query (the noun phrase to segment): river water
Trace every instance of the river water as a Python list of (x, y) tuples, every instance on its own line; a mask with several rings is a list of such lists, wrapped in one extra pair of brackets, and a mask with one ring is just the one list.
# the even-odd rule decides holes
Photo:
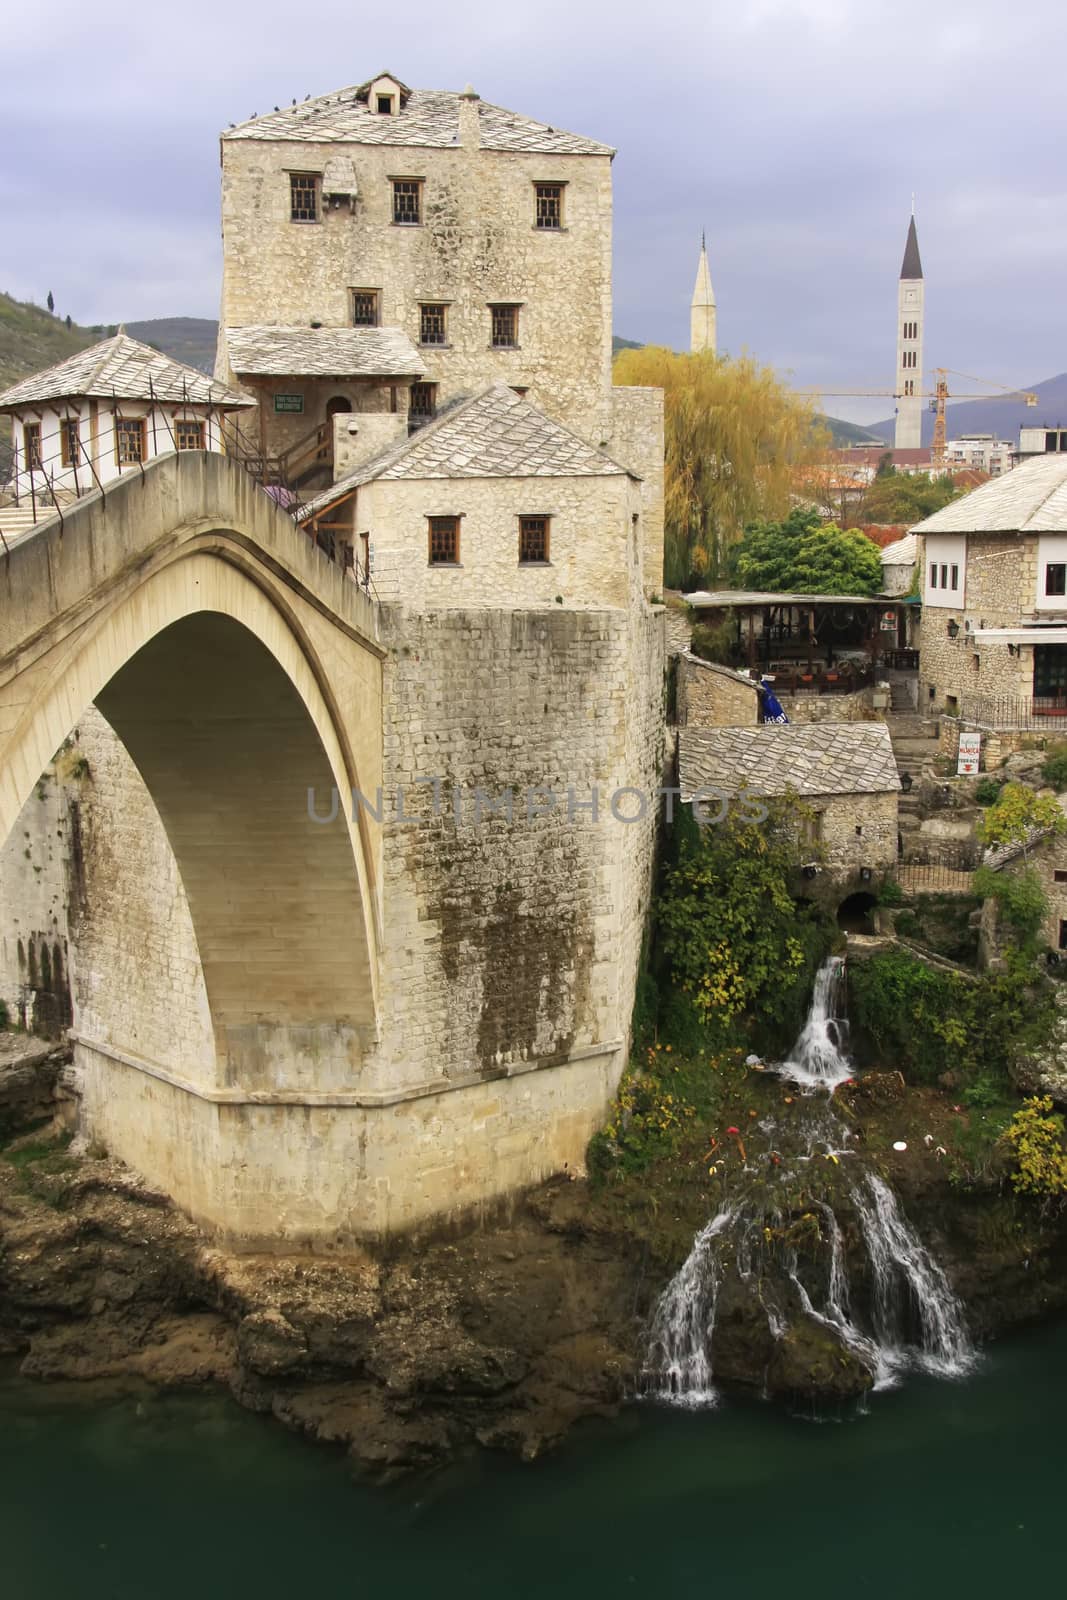
[(214, 1395), (158, 1396), (0, 1382), (0, 1594), (7, 1600), (212, 1600), (216, 1597), (475, 1600), (502, 1597), (590, 1600), (621, 1596), (741, 1596), (748, 1600), (836, 1600), (840, 1597), (990, 1597), (1061, 1590), (1063, 1569), (1064, 1441), (1067, 1434), (1067, 1325), (1039, 1330), (993, 1348), (975, 1375), (956, 1383), (918, 1375), (898, 1390), (873, 1396), (867, 1416), (817, 1422), (727, 1395), (714, 1412), (684, 1412), (641, 1402), (617, 1420), (580, 1431), (558, 1455), (528, 1467), (490, 1456), (430, 1479), (382, 1491), (353, 1482), (344, 1459)]

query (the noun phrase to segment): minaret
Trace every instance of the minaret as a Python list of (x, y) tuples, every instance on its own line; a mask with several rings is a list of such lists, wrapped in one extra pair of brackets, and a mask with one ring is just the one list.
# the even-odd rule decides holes
[(717, 354), (717, 310), (710, 275), (705, 238), (703, 234), (697, 274), (691, 306), (691, 339), (690, 348), (692, 353), (707, 352)]
[(922, 418), (924, 402), (921, 396), (924, 386), (923, 347), (924, 284), (913, 210), (910, 221), (899, 284), (898, 299), (897, 353), (895, 389), (898, 394), (894, 444), (897, 449), (920, 448), (922, 443)]

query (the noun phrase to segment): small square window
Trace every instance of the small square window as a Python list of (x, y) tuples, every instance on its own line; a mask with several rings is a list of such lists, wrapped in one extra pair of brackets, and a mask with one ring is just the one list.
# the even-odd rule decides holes
[(535, 183), (535, 227), (540, 230), (558, 231), (562, 228), (563, 184)]
[(80, 425), (78, 419), (61, 419), (60, 428), (61, 464), (65, 467), (74, 466), (81, 463), (82, 457), (80, 439)]
[(519, 306), (514, 304), (497, 304), (491, 306), (491, 347), (496, 348), (516, 348), (518, 343)]
[(439, 303), (425, 303), (420, 305), (420, 343), (424, 345), (447, 345), (447, 305)]
[(318, 222), (320, 218), (320, 200), (321, 178), (319, 174), (303, 173), (290, 173), (290, 214), (292, 222)]
[(23, 442), (24, 460), (27, 470), (38, 470), (42, 468), (41, 451), (41, 425), (37, 423), (23, 423)]
[(422, 423), (433, 417), (436, 409), (436, 400), (437, 384), (417, 381), (410, 386), (409, 418), (413, 421)]
[(521, 516), (519, 520), (519, 564), (532, 564), (547, 563), (549, 559), (549, 518), (545, 516)]
[(375, 327), (379, 325), (380, 315), (380, 306), (379, 291), (375, 289), (353, 289), (351, 293), (352, 299), (352, 326)]
[(1047, 563), (1045, 569), (1045, 596), (1062, 596), (1067, 595), (1067, 563)]
[(376, 98), (376, 105), (377, 113), (381, 115), (391, 116), (393, 113), (393, 96), (385, 94), (379, 94)]
[(1058, 869), (1054, 871), (1054, 882), (1061, 884), (1067, 884), (1067, 871)]
[(457, 565), (459, 560), (459, 516), (436, 516), (429, 518), (429, 565)]
[(422, 215), (421, 197), (423, 179), (405, 179), (392, 181), (393, 199), (393, 221), (395, 225), (410, 226), (421, 225)]
[(205, 446), (205, 429), (203, 420), (193, 419), (178, 419), (175, 423), (175, 442), (177, 451), (196, 450), (203, 450)]
[(116, 460), (119, 465), (137, 464), (143, 461), (146, 455), (146, 433), (145, 420), (141, 418), (127, 418), (115, 417), (115, 444)]

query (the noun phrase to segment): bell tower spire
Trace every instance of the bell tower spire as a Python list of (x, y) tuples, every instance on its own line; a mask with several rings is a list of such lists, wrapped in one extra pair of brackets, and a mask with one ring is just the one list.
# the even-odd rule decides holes
[(916, 229), (913, 201), (898, 289), (898, 317), (895, 391), (897, 395), (897, 407), (894, 445), (896, 449), (920, 448), (922, 443), (923, 383), (924, 283)]
[(706, 239), (703, 233), (695, 285), (691, 305), (691, 335), (690, 348), (692, 353), (709, 352), (713, 354), (717, 353), (717, 308), (711, 281), (706, 246)]

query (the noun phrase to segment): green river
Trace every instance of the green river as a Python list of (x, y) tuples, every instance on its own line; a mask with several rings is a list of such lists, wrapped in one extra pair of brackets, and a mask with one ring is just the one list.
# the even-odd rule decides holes
[(737, 1596), (832, 1600), (838, 1597), (979, 1597), (1062, 1592), (1067, 1421), (1067, 1325), (999, 1344), (964, 1384), (912, 1377), (901, 1389), (873, 1396), (868, 1415), (846, 1421), (804, 1421), (766, 1405), (726, 1400), (713, 1412), (681, 1413), (641, 1404), (613, 1423), (582, 1430), (560, 1454), (529, 1467), (493, 1456), (390, 1490), (372, 1490), (353, 1481), (342, 1458), (214, 1395), (121, 1394), (0, 1381), (0, 1593), (4, 1600), (213, 1600), (217, 1597), (300, 1600), (321, 1596), (476, 1600), (483, 1597)]

